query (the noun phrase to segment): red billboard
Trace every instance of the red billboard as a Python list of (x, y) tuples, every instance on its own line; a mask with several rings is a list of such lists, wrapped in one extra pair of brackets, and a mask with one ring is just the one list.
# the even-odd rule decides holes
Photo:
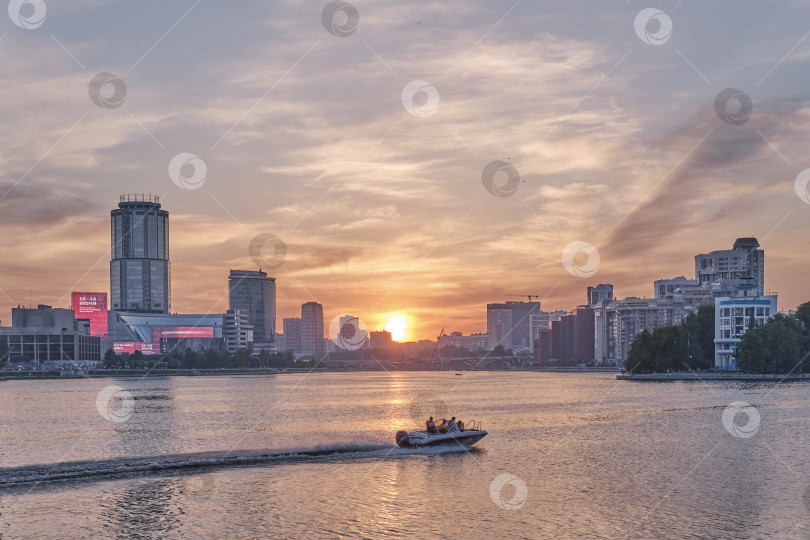
[(77, 292), (72, 292), (72, 303), (75, 315), (77, 319), (89, 319), (90, 323), (90, 334), (94, 336), (104, 337), (108, 337), (107, 293)]
[(214, 338), (214, 328), (209, 326), (207, 327), (162, 327), (153, 329), (153, 341), (169, 338)]
[(146, 355), (155, 355), (160, 354), (160, 343), (142, 342), (114, 342), (113, 351), (118, 354), (125, 353), (131, 354), (136, 351), (140, 351)]

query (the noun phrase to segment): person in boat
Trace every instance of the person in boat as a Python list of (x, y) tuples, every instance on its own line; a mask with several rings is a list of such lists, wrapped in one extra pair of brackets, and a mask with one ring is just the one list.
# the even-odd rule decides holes
[(456, 423), (457, 426), (460, 432), (464, 432), (465, 430), (464, 424), (462, 420), (459, 419)]
[(448, 423), (448, 432), (458, 432), (459, 430), (458, 426), (455, 421), (455, 417), (452, 417)]
[(438, 427), (438, 430), (440, 434), (444, 434), (448, 432), (448, 427), (446, 419), (442, 419), (441, 423)]
[(432, 415), (426, 422), (426, 429), (428, 433), (437, 433), (436, 425), (434, 421)]

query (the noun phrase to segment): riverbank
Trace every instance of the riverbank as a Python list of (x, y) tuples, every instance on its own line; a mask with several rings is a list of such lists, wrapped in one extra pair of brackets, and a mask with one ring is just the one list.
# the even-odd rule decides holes
[[(116, 378), (173, 377), (222, 376), (254, 376), (271, 375), (287, 373), (308, 373), (312, 372), (327, 373), (352, 373), (379, 372), (384, 370), (360, 370), (317, 368), (313, 370), (309, 368), (288, 368), (284, 369), (258, 368), (246, 369), (181, 369), (177, 370), (169, 369), (153, 370), (149, 371), (120, 369), (116, 370), (103, 370), (99, 369), (83, 371), (35, 370), (13, 371), (0, 371), (0, 381), (7, 380), (34, 380), (57, 379), (102, 378), (114, 377)], [(551, 373), (619, 373), (619, 368), (539, 367), (526, 367), (522, 368), (481, 370), (430, 370), (425, 372), (452, 372), (456, 373), (487, 372), (519, 371)], [(411, 370), (406, 371), (397, 370), (397, 372), (416, 372)]]
[[(152, 377), (163, 377), (228, 376), (251, 375), (271, 375), (281, 373), (297, 373), (308, 372), (312, 370), (304, 368), (274, 369), (262, 368), (258, 369), (237, 369), (161, 370), (102, 370), (74, 371), (42, 370), (10, 371), (0, 372), (0, 380), (26, 380), (59, 379), (100, 378), (117, 377), (133, 377), (137, 378)], [(321, 368), (314, 371), (325, 371)]]
[(625, 374), (617, 375), (617, 380), (657, 382), (688, 381), (735, 381), (758, 382), (810, 381), (810, 374), (790, 374), (786, 375), (778, 374), (755, 374), (733, 373), (707, 372), (696, 373), (694, 372), (678, 372), (673, 373), (633, 374)]

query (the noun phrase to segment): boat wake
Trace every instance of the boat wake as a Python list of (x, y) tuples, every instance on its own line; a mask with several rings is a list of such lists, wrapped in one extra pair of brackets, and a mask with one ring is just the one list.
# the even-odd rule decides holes
[(313, 448), (233, 451), (193, 453), (130, 458), (67, 462), (6, 468), (0, 468), (0, 493), (19, 490), (44, 488), (53, 484), (91, 482), (108, 479), (181, 474), (194, 474), (227, 468), (289, 464), (299, 462), (309, 462), (358, 459), (395, 459), (407, 456), (458, 452), (458, 449), (403, 449), (391, 444), (359, 443), (348, 443), (339, 445), (317, 446)]

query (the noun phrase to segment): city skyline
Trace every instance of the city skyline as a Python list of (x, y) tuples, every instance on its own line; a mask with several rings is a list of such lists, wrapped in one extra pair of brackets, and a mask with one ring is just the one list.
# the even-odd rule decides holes
[[(308, 300), (323, 304), (326, 324), (338, 313), (357, 313), (371, 330), (382, 329), (396, 315), (410, 320), (407, 339), (435, 339), (442, 327), (467, 333), (486, 331), (486, 303), (510, 301), (509, 295), (538, 294), (544, 310), (571, 309), (585, 302), (585, 287), (611, 282), (618, 297), (651, 297), (653, 280), (694, 275), (694, 255), (728, 247), (736, 237), (757, 236), (768, 257), (766, 289), (779, 292), (779, 309), (791, 309), (806, 300), (806, 234), (810, 209), (793, 182), (805, 167), (807, 63), (810, 59), (799, 5), (753, 6), (731, 13), (719, 6), (669, 6), (673, 33), (660, 45), (644, 41), (633, 26), (642, 6), (584, 4), (564, 10), (510, 2), (458, 12), (437, 3), (406, 7), (391, 3), (360, 7), (357, 32), (342, 38), (323, 27), (322, 5), (248, 5), (236, 10), (224, 5), (116, 5), (87, 1), (70, 6), (50, 5), (42, 28), (26, 30), (4, 20), (2, 57), (10, 84), (2, 91), (8, 128), (2, 136), (4, 175), (0, 180), (2, 239), (0, 314), (30, 301), (66, 308), (72, 291), (109, 291), (109, 211), (122, 193), (157, 194), (172, 220), (172, 312), (223, 313), (229, 307), (225, 279), (231, 269), (262, 269), (277, 280), (277, 320), (295, 316)], [(725, 88), (740, 88), (754, 103), (749, 117), (737, 125), (721, 120), (714, 107)], [(513, 167), (520, 177), (512, 196), (497, 196), (482, 185), (482, 173), (496, 160)], [(572, 274), (561, 261), (574, 241), (591, 244), (599, 255), (594, 274), (586, 278)], [(87, 95), (100, 73), (113, 73), (126, 85), (122, 104)], [(183, 152), (199, 156), (206, 172), (195, 186), (177, 182), (183, 162), (196, 173), (204, 168)], [(429, 88), (402, 106), (412, 81), (427, 81)], [(261, 249), (275, 238), (283, 241), (283, 257)], [(121, 31), (136, 17), (139, 31)], [(220, 26), (241, 31), (218, 34)]]

